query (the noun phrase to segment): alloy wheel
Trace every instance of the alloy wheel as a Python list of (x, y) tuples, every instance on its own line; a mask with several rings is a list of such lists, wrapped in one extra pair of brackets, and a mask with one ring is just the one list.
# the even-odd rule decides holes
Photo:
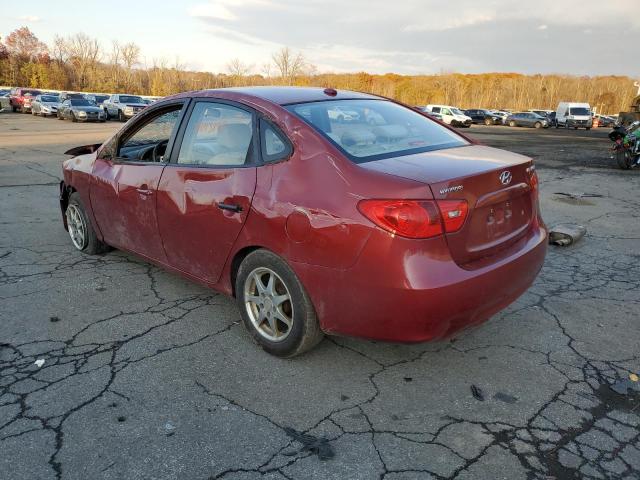
[(71, 204), (67, 206), (66, 215), (68, 231), (73, 244), (78, 250), (82, 250), (86, 247), (87, 241), (87, 227), (83, 216), (78, 206), (74, 204)]
[(244, 302), (248, 316), (257, 332), (266, 339), (275, 342), (283, 341), (291, 332), (293, 325), (293, 304), (290, 292), (281, 277), (272, 270), (265, 267), (260, 267), (255, 269), (248, 275), (244, 285)]

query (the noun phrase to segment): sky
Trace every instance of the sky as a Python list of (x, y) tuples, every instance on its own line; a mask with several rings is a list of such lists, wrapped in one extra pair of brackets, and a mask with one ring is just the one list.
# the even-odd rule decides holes
[(230, 59), (238, 58), (259, 74), (274, 52), (285, 46), (299, 52), (321, 72), (355, 72), (415, 74), (429, 74), (445, 72), (473, 73), (492, 72), (551, 73), (581, 75), (627, 75), (640, 79), (640, 62), (636, 59), (640, 41), (640, 20), (638, 0), (280, 0), (128, 0), (66, 0), (54, 2), (50, 0), (0, 0), (0, 37), (26, 25), (42, 40), (49, 44), (56, 34), (61, 36), (82, 32), (99, 39), (107, 50), (113, 40), (136, 43), (141, 47), (144, 63), (150, 65), (163, 59), (170, 64), (178, 63), (191, 70), (225, 72)]

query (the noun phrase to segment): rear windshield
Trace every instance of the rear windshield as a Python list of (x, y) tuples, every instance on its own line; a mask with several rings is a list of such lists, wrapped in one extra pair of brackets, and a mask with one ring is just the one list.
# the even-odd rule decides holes
[(71, 99), (70, 102), (72, 106), (91, 106), (94, 104), (88, 100), (84, 99)]
[(577, 115), (586, 116), (591, 114), (590, 110), (586, 108), (581, 107), (577, 107), (575, 108), (570, 108), (570, 115)]
[(133, 96), (121, 95), (119, 99), (121, 103), (144, 103), (141, 97), (137, 96)]
[(442, 126), (414, 110), (399, 105), (389, 101), (379, 100), (333, 100), (289, 105), (286, 108), (309, 124), (333, 143), (353, 161), (358, 163), (386, 158), (466, 145), (469, 143), (454, 132)]

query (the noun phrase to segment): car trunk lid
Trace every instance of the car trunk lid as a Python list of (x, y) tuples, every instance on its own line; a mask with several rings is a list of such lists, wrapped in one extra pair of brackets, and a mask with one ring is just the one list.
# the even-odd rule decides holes
[(445, 234), (453, 259), (459, 264), (463, 265), (497, 253), (513, 244), (525, 234), (535, 217), (537, 210), (535, 193), (530, 185), (534, 170), (530, 159), (518, 154), (479, 145), (466, 146), (374, 161), (360, 164), (365, 168), (423, 182), (429, 185), (435, 200), (466, 200), (468, 207), (465, 221), (459, 230)]

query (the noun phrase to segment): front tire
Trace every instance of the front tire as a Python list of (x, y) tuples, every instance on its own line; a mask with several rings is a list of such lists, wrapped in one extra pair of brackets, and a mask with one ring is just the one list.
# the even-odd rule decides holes
[(70, 112), (70, 118), (73, 123), (76, 123), (77, 121), (77, 119), (74, 113), (72, 112)]
[(126, 122), (126, 119), (121, 109), (120, 111), (119, 109), (118, 114), (118, 120), (121, 122)]
[(74, 192), (70, 196), (65, 214), (68, 232), (74, 247), (81, 252), (92, 255), (103, 253), (109, 250), (109, 246), (99, 240), (87, 215), (78, 193)]
[(509, 124), (510, 127), (516, 127), (516, 122), (514, 121), (510, 121)]
[(313, 305), (304, 288), (293, 271), (280, 257), (269, 251), (261, 249), (249, 254), (241, 264), (236, 275), (235, 290), (238, 304), (244, 324), (255, 340), (264, 350), (273, 355), (287, 358), (299, 355), (311, 349), (321, 341), (323, 337)]
[(484, 124), (487, 126), (489, 126), (493, 124), (493, 121), (492, 120), (487, 118), (487, 119), (484, 120)]
[(542, 126), (543, 125), (539, 122), (536, 122), (534, 125), (534, 126), (536, 129), (540, 129)]

